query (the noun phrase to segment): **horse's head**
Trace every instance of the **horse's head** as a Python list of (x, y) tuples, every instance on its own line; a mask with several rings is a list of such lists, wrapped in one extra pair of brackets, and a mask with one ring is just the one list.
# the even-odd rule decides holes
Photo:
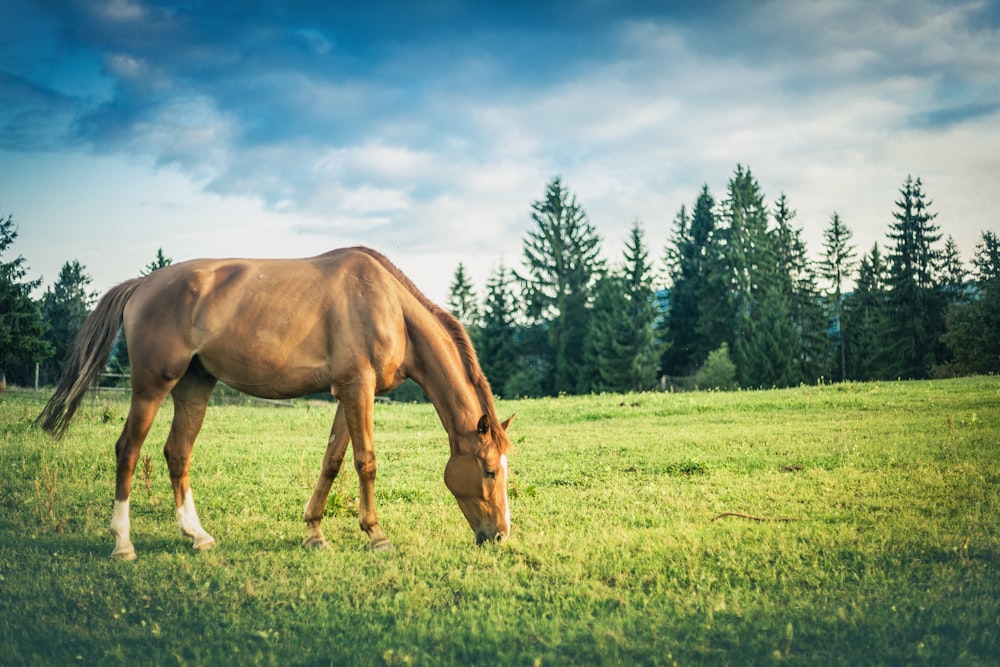
[(514, 416), (499, 424), (494, 424), (486, 414), (479, 421), (475, 432), (466, 436), (454, 447), (445, 471), (445, 483), (455, 497), (463, 513), (475, 534), (477, 544), (502, 540), (510, 533), (510, 514), (507, 490), (509, 471), (506, 453), (511, 447), (506, 435), (506, 430)]

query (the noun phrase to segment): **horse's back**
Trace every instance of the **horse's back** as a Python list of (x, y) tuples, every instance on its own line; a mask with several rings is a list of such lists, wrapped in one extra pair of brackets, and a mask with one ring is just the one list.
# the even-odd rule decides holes
[(150, 371), (169, 377), (184, 373), (192, 357), (197, 354), (206, 369), (224, 382), (249, 393), (268, 396), (289, 396), (328, 390), (341, 376), (355, 372), (359, 366), (373, 365), (379, 375), (393, 374), (403, 362), (405, 335), (402, 311), (406, 297), (392, 273), (364, 251), (345, 249), (306, 259), (198, 259), (171, 265), (148, 275), (126, 309), (125, 322), (131, 356), (154, 367)]

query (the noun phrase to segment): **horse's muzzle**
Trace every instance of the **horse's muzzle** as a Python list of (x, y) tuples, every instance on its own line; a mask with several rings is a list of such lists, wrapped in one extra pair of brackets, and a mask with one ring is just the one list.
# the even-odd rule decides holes
[(480, 546), (486, 543), (501, 543), (505, 538), (507, 534), (498, 532), (491, 536), (485, 531), (481, 530), (476, 532), (476, 545)]

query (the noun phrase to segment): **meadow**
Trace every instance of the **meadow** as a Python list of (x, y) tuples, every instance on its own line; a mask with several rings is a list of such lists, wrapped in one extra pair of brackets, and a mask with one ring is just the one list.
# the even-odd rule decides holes
[(396, 548), (389, 553), (368, 553), (356, 519), (357, 480), (349, 459), (335, 484), (323, 525), (332, 550), (304, 550), (301, 514), (319, 469), (334, 406), (316, 402), (212, 406), (197, 444), (191, 476), (203, 524), (220, 542), (213, 551), (197, 554), (177, 532), (170, 484), (161, 453), (172, 407), (166, 402), (143, 452), (132, 495), (132, 537), (140, 558), (131, 564), (109, 558), (114, 444), (128, 409), (121, 394), (89, 396), (65, 439), (57, 443), (31, 425), (48, 395), (19, 389), (0, 395), (0, 664), (311, 665), (735, 665), (785, 663), (796, 665), (1000, 665), (1000, 377), (940, 381), (843, 384), (754, 392), (604, 395), (498, 402), (500, 417), (515, 413), (511, 462), (512, 535), (506, 543), (475, 548), (472, 534), (442, 480), (449, 447), (431, 405), (381, 404), (376, 407), (377, 496), (380, 521)]

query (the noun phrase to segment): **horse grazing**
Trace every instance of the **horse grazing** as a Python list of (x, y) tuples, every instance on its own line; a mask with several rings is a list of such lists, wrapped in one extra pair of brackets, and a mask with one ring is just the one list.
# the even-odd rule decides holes
[(373, 442), (373, 406), (376, 395), (396, 388), (407, 376), (419, 384), (432, 402), (447, 433), (451, 452), (443, 478), (480, 543), (503, 539), (510, 530), (506, 422), (498, 421), (490, 388), (465, 329), (453, 316), (432, 303), (384, 255), (358, 246), (304, 259), (198, 259), (164, 267), (146, 276), (124, 282), (107, 292), (84, 324), (68, 356), (61, 381), (37, 420), (48, 432), (62, 438), (83, 396), (107, 363), (120, 327), (124, 326), (131, 369), (131, 401), (128, 416), (116, 446), (116, 485), (111, 528), (116, 543), (112, 555), (128, 561), (137, 557), (130, 538), (129, 500), (132, 478), (140, 450), (162, 401), (171, 394), (175, 412), (164, 451), (174, 492), (179, 529), (201, 551), (216, 544), (199, 522), (188, 478), (194, 444), (216, 381), (261, 398), (291, 398), (330, 390), (338, 403), (319, 478), (305, 509), (306, 546), (329, 547), (320, 525), (329, 492), (351, 441), (360, 488), (358, 507), (360, 528), (369, 536), (369, 550), (392, 548), (376, 517), (374, 490), (376, 463)]

